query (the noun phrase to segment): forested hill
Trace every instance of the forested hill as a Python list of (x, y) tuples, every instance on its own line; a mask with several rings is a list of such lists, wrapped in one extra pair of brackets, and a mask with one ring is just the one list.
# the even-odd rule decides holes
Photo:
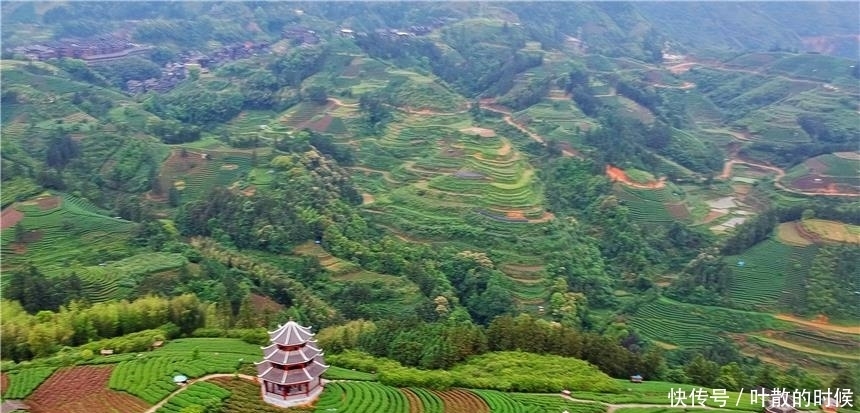
[[(587, 360), (581, 367), (602, 383), (640, 373), (657, 380), (728, 388), (843, 385), (855, 389), (860, 255), (860, 123), (860, 66), (856, 52), (858, 9), (852, 3), (429, 2), (411, 3), (333, 2), (3, 2), (2, 11), (2, 172), (2, 359), (14, 368), (92, 361), (92, 350), (109, 345), (128, 353), (144, 349), (153, 338), (228, 337), (258, 344), (267, 329), (289, 318), (314, 326), (336, 366), (361, 369), (380, 364), (379, 380), (395, 386), (463, 386), (499, 390), (556, 391), (563, 381), (542, 379), (514, 385), (508, 378), (464, 380), (483, 359), (514, 365), (539, 354)], [(156, 403), (166, 388), (151, 391), (112, 384)]]

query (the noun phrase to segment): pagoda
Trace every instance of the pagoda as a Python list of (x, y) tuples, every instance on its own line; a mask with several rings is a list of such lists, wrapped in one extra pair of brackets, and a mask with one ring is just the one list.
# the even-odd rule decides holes
[(262, 348), (264, 360), (255, 364), (258, 372), (257, 376), (261, 384), (261, 393), (265, 402), (281, 407), (290, 407), (307, 404), (313, 401), (323, 391), (323, 384), (320, 377), (328, 367), (324, 363), (322, 351), (316, 347), (311, 330), (291, 320), (284, 325), (269, 333), (271, 345)]

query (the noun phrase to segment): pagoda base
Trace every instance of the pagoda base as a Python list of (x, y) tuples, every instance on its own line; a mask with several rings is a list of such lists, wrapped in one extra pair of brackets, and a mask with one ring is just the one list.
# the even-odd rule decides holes
[(306, 395), (302, 394), (298, 395), (290, 395), (285, 397), (279, 394), (269, 393), (263, 393), (263, 401), (269, 404), (285, 408), (294, 407), (308, 404), (316, 400), (323, 390), (323, 386), (317, 386)]

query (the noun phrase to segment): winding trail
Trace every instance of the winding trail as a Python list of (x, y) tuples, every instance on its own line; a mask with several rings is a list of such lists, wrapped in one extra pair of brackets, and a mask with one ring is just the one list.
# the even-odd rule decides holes
[[(545, 145), (546, 141), (543, 137), (529, 130), (513, 120), (511, 112), (494, 106), (495, 102), (493, 99), (484, 99), (480, 101), (480, 107), (483, 109), (498, 113), (503, 114), (503, 120), (510, 125), (516, 128), (537, 142)], [(567, 157), (581, 157), (581, 154), (571, 150), (563, 149), (562, 154)]]
[(216, 374), (211, 374), (195, 379), (189, 380), (188, 384), (177, 389), (158, 403), (145, 411), (144, 413), (154, 413), (161, 407), (177, 394), (182, 392), (189, 388), (190, 385), (196, 382), (207, 381), (215, 378), (224, 377), (232, 377), (237, 376), (245, 380), (254, 381), (256, 377), (244, 374), (218, 373)]
[(330, 97), (328, 97), (328, 101), (332, 102), (338, 106), (346, 107), (355, 108), (359, 107), (359, 104), (355, 103), (356, 104), (345, 104), (341, 101), (338, 99)]
[(816, 329), (834, 332), (860, 335), (860, 326), (845, 326), (832, 324), (824, 322), (819, 322), (802, 319), (788, 314), (776, 314), (774, 318)]
[(662, 404), (627, 403), (622, 403), (618, 404), (612, 403), (607, 403), (593, 400), (579, 399), (562, 394), (561, 397), (570, 401), (587, 403), (598, 404), (602, 405), (606, 407), (606, 413), (613, 413), (619, 409), (626, 408), (674, 408), (687, 410), (691, 408), (709, 410), (715, 410), (722, 411), (728, 409), (714, 407), (703, 405), (693, 405), (689, 406), (685, 405), (681, 405), (673, 406), (668, 403)]
[[(774, 180), (774, 186), (781, 190), (788, 192), (804, 195), (817, 196), (831, 196), (858, 197), (860, 194), (855, 193), (837, 192), (821, 192), (803, 191), (788, 187), (781, 182), (786, 174), (784, 169), (774, 166), (750, 161), (739, 158), (735, 150), (729, 159), (725, 162), (721, 175), (717, 178), (724, 180), (729, 179), (731, 175), (732, 166), (738, 164), (742, 164), (766, 170), (772, 171), (776, 173)], [(751, 140), (747, 136), (740, 132), (728, 131), (720, 131), (730, 134), (737, 139), (743, 141), (747, 141)]]

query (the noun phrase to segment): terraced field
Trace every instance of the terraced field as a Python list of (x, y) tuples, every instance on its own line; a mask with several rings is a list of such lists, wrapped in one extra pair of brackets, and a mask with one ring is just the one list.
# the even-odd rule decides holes
[(380, 412), (403, 413), (410, 413), (409, 401), (404, 393), (395, 388), (387, 386), (374, 382), (333, 382), (326, 385), (325, 389), (316, 404), (315, 412), (325, 412), (334, 411), (348, 413)]
[[(178, 189), (184, 198), (195, 198), (203, 196), (207, 191), (216, 186), (229, 187), (236, 182), (244, 178), (252, 168), (252, 157), (250, 152), (187, 149), (184, 153), (181, 149), (175, 149), (162, 165), (159, 177), (164, 188), (174, 187)], [(258, 156), (265, 155), (258, 151)]]
[(657, 189), (647, 189), (633, 188), (626, 185), (619, 184), (614, 186), (616, 195), (629, 210), (631, 215), (637, 222), (656, 223), (672, 222), (689, 216), (686, 207), (679, 196), (674, 195), (669, 187), (665, 187)]
[(127, 255), (125, 243), (129, 233), (135, 224), (129, 221), (107, 216), (87, 201), (70, 196), (64, 196), (48, 203), (20, 203), (10, 207), (21, 213), (23, 218), (20, 222), (27, 232), (21, 242), (16, 242), (13, 229), (2, 230), (2, 264), (3, 272), (12, 269), (28, 261), (39, 267), (42, 272), (48, 275), (63, 273), (73, 261), (93, 265), (97, 264), (107, 257)]
[(137, 276), (175, 269), (181, 267), (187, 263), (187, 259), (179, 253), (143, 253), (114, 262), (105, 263), (95, 266), (73, 268), (74, 272), (82, 278), (84, 294), (89, 302), (94, 303), (112, 300), (118, 300), (128, 296), (135, 286), (133, 279)]
[(744, 308), (764, 310), (771, 309), (787, 294), (797, 289), (797, 286), (803, 285), (804, 275), (807, 271), (817, 250), (815, 244), (804, 247), (786, 245), (773, 239), (769, 239), (752, 247), (741, 255), (726, 257), (725, 261), (732, 269), (734, 275), (729, 288), (729, 297), (739, 308)]
[(700, 306), (681, 303), (664, 298), (655, 301), (640, 307), (629, 322), (633, 326), (646, 337), (670, 344), (694, 348), (701, 347), (713, 342), (717, 337), (726, 332), (739, 332), (758, 331), (768, 328), (773, 322), (773, 318), (766, 314), (740, 311), (717, 307)]
[[(109, 388), (127, 392), (153, 404), (163, 399), (177, 388), (171, 378), (178, 373), (193, 378), (213, 373), (232, 373), (238, 370), (241, 363), (260, 359), (260, 348), (237, 339), (183, 339), (172, 341), (162, 348), (138, 358), (119, 363), (110, 376)], [(203, 349), (196, 359), (193, 355), (196, 349)]]
[(598, 403), (590, 403), (578, 402), (567, 400), (557, 395), (548, 395), (508, 393), (490, 390), (472, 390), (486, 402), (489, 407), (491, 412), (508, 413), (531, 413), (556, 412), (566, 411), (572, 413), (601, 413), (605, 411), (605, 406)]

